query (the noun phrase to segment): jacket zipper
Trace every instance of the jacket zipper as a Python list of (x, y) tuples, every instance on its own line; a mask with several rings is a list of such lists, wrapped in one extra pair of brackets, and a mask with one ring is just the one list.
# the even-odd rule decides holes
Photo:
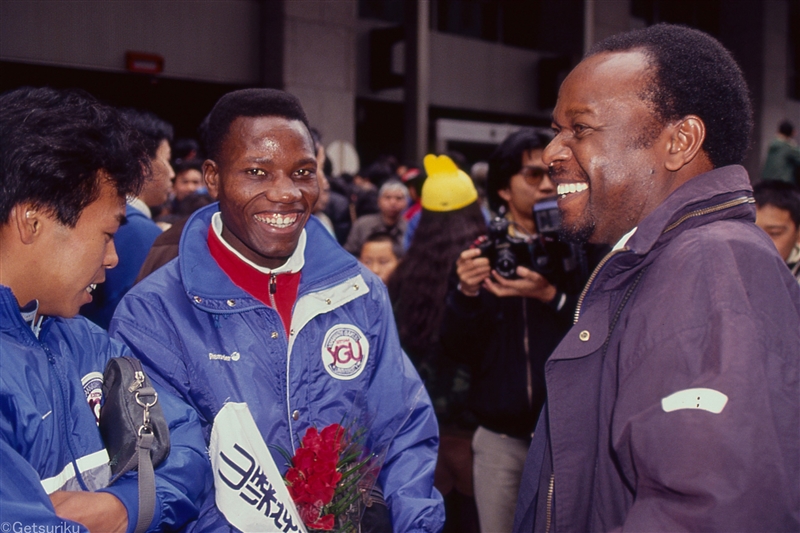
[(753, 197), (746, 196), (744, 197), (740, 197), (711, 207), (700, 209), (685, 215), (680, 218), (675, 222), (666, 228), (662, 234), (669, 232), (688, 219), (694, 217), (712, 213), (732, 207), (748, 203), (754, 204), (755, 202)]
[[(662, 233), (662, 235), (674, 229), (687, 220), (694, 217), (709, 214), (726, 209), (749, 203), (755, 203), (754, 197), (744, 196), (713, 206), (697, 210), (684, 215), (665, 229)], [(579, 297), (574, 316), (574, 323), (578, 322), (583, 301), (592, 283), (601, 269), (608, 261), (613, 256), (622, 251), (628, 251), (627, 246), (621, 249), (615, 250), (606, 255), (597, 266), (592, 273)]]
[(67, 407), (63, 385), (53, 354), (45, 344), (40, 341), (42, 347), (46, 354), (49, 363), (52, 370), (53, 376), (57, 384), (57, 390), (59, 395), (62, 411), (60, 417), (63, 434), (67, 443), (68, 449), (71, 455), (71, 462), (78, 482), (83, 491), (89, 491), (84, 481), (81, 473), (77, 464), (76, 455), (72, 439), (68, 430), (67, 423), (67, 418), (69, 411)]
[(271, 272), (269, 282), (269, 295), (271, 306), (276, 312), (278, 312), (276, 304), (275, 296), (277, 288), (276, 285), (276, 275)]
[(584, 298), (597, 275), (602, 268), (608, 261), (612, 257), (618, 253), (623, 251), (627, 251), (628, 247), (624, 247), (617, 250), (613, 250), (604, 257), (593, 271), (579, 297), (574, 314), (573, 323), (577, 323), (579, 319), (582, 305)]
[(548, 488), (546, 503), (546, 514), (545, 533), (549, 533), (551, 527), (552, 521), (552, 509), (554, 490), (554, 473), (551, 473)]

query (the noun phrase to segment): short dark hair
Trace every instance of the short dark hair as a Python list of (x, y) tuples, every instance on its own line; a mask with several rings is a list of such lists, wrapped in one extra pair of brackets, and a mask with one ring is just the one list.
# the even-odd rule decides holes
[(753, 187), (754, 195), (757, 207), (761, 207), (769, 205), (789, 212), (790, 216), (796, 227), (800, 228), (800, 188), (794, 184), (777, 180), (768, 180), (760, 182)]
[(122, 110), (123, 117), (141, 134), (148, 155), (151, 159), (155, 158), (159, 145), (165, 140), (171, 143), (173, 139), (174, 133), (172, 125), (156, 116), (153, 112), (129, 108)]
[(740, 68), (730, 52), (717, 40), (704, 32), (679, 25), (659, 24), (649, 27), (612, 36), (594, 45), (586, 57), (605, 52), (642, 51), (651, 63), (653, 71), (653, 82), (641, 97), (649, 102), (657, 119), (664, 124), (692, 114), (697, 116), (706, 124), (706, 136), (703, 147), (714, 168), (743, 162), (750, 145), (750, 135), (753, 125), (753, 112), (748, 88)]
[(99, 170), (106, 172), (120, 196), (138, 194), (149, 168), (149, 159), (140, 136), (117, 110), (101, 103), (84, 91), (24, 87), (0, 95), (0, 224), (8, 223), (13, 206), (26, 202), (52, 213), (59, 222), (73, 228), (85, 208), (100, 197)]
[(206, 150), (209, 158), (214, 160), (218, 159), (222, 143), (227, 135), (231, 124), (239, 117), (279, 116), (291, 120), (299, 120), (309, 129), (309, 123), (299, 100), (294, 96), (281, 90), (261, 88), (251, 88), (231, 92), (226, 94), (219, 99), (208, 116), (208, 120), (203, 129)]
[(198, 170), (202, 175), (202, 167), (204, 161), (200, 159), (186, 159), (175, 163), (173, 169), (176, 175), (178, 175), (188, 170)]
[(778, 132), (787, 137), (792, 137), (794, 133), (794, 125), (789, 121), (784, 119), (779, 125)]
[(499, 195), (499, 191), (508, 188), (511, 178), (522, 169), (522, 155), (531, 150), (544, 149), (553, 138), (549, 133), (531, 128), (523, 128), (508, 136), (495, 150), (489, 160), (489, 167), (487, 181), (487, 196), (490, 208), (497, 213), (501, 207), (506, 207), (506, 202)]
[(368, 243), (378, 243), (387, 242), (391, 245), (392, 251), (396, 258), (399, 259), (404, 255), (404, 250), (402, 244), (398, 242), (386, 231), (376, 230), (368, 235), (362, 245), (359, 255), (360, 255), (364, 247)]

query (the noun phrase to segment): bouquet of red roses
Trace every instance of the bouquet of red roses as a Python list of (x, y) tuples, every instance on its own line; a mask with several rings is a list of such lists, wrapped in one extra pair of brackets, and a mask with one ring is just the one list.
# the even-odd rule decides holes
[(331, 424), (320, 432), (314, 426), (308, 429), (294, 457), (287, 457), (290, 466), (284, 478), (285, 483), (303, 522), (311, 530), (346, 532), (356, 531), (363, 508), (361, 504), (363, 496), (369, 493), (376, 480), (380, 465), (379, 456), (368, 452), (364, 446), (365, 430), (352, 431), (339, 424)]

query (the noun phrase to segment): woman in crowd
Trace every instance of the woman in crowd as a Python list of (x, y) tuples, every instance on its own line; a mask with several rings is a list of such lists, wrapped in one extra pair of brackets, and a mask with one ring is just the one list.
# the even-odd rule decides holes
[(422, 189), (422, 213), (413, 241), (388, 283), (402, 346), (422, 376), (435, 407), (440, 426), (440, 446), (435, 478), (435, 485), (445, 497), (447, 522), (444, 531), (477, 531), (477, 518), (473, 500), (471, 438), (476, 425), (464, 406), (470, 376), (465, 368), (456, 364), (442, 352), (438, 340), (447, 291), (448, 276), (459, 254), (487, 230), (472, 180), (447, 157), (427, 155), (424, 162), (428, 177)]

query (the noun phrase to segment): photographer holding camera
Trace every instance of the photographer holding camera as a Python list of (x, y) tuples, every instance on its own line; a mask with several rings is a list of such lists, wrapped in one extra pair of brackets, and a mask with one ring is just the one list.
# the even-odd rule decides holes
[(562, 277), (549, 277), (558, 281), (554, 284), (533, 268), (544, 259), (551, 263), (570, 263), (566, 257), (536, 258), (536, 244), (539, 239), (533, 205), (556, 195), (556, 189), (541, 158), (550, 136), (527, 127), (511, 135), (496, 150), (489, 161), (488, 194), (491, 208), (503, 217), (492, 221), (488, 237), (460, 254), (450, 286), (441, 335), (444, 352), (453, 359), (470, 365), (472, 378), (469, 394), (469, 406), (480, 424), (473, 437), (475, 497), (482, 531), (501, 532), (511, 531), (520, 478), (533, 431), (545, 398), (544, 363), (571, 325), (577, 298), (575, 287), (583, 285), (587, 268), (584, 260), (579, 283), (568, 283), (572, 288), (560, 287)]

